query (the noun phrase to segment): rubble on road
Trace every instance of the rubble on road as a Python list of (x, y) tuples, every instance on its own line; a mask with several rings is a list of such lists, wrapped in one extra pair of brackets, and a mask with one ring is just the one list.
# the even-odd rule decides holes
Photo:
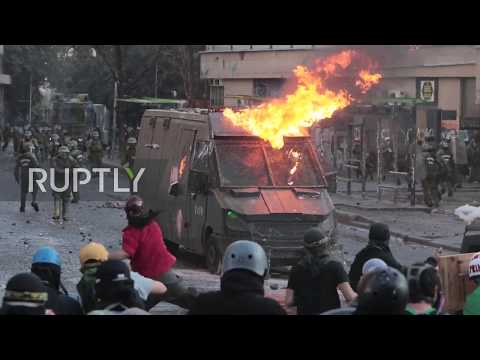
[(106, 202), (102, 205), (97, 206), (97, 208), (106, 208), (123, 209), (125, 206), (125, 202), (115, 201), (110, 201)]

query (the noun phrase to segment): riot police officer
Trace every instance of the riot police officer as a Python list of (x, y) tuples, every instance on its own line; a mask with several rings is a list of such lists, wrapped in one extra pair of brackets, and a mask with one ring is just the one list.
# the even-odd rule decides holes
[[(72, 190), (72, 180), (73, 168), (78, 167), (78, 165), (75, 160), (71, 157), (67, 146), (60, 146), (57, 155), (53, 160), (53, 166), (55, 170), (54, 175), (54, 183), (56, 189), (52, 189), (54, 200), (54, 214), (53, 219), (58, 221), (61, 217), (64, 221), (68, 221), (68, 206), (70, 199), (70, 194)], [(65, 176), (68, 169), (69, 177)]]
[(122, 160), (122, 166), (126, 171), (129, 179), (130, 185), (130, 189), (131, 195), (133, 192), (133, 183), (134, 173), (133, 173), (136, 150), (136, 147), (137, 141), (135, 138), (131, 137), (127, 139), (127, 146), (125, 150), (124, 156)]
[(456, 179), (455, 174), (455, 165), (452, 152), (449, 147), (449, 143), (446, 141), (441, 141), (440, 148), (437, 153), (437, 160), (440, 165), (440, 178), (439, 180), (441, 185), (442, 193), (443, 195), (448, 189), (448, 195), (449, 197), (453, 196), (453, 193)]
[[(29, 193), (29, 169), (39, 168), (38, 162), (35, 156), (33, 155), (31, 146), (27, 143), (24, 143), (20, 151), (21, 152), (16, 161), (16, 164), (14, 172), (15, 179), (18, 185), (20, 183), (20, 194), (21, 192), (20, 201), (21, 205), (20, 208), (20, 212), (25, 212), (25, 206), (27, 194)], [(37, 213), (39, 209), (36, 199), (38, 191), (38, 185), (34, 180), (33, 184), (32, 195), (32, 201), (31, 205)], [(36, 173), (35, 176), (33, 180), (37, 179)]]
[(426, 142), (423, 146), (423, 160), (425, 168), (425, 176), (422, 180), (422, 184), (425, 204), (430, 207), (438, 207), (441, 199), (441, 195), (438, 189), (439, 185), (440, 165), (435, 156), (435, 149), (430, 142)]
[(100, 139), (99, 133), (95, 130), (92, 134), (92, 139), (89, 144), (88, 147), (88, 156), (89, 160), (94, 168), (101, 168), (102, 166), (102, 161), (104, 153), (104, 147)]
[(469, 183), (476, 181), (480, 182), (480, 132), (476, 132), (473, 138), (468, 146), (467, 151), (468, 163), (471, 168), (470, 172)]
[[(78, 142), (75, 140), (70, 140), (68, 148), (69, 146), (70, 156), (77, 162), (75, 163), (79, 166), (83, 166), (85, 162), (84, 155), (82, 151), (78, 148)], [(72, 190), (72, 194), (73, 196), (72, 203), (78, 203), (80, 199), (79, 193), (79, 189), (74, 190), (73, 188)]]
[(59, 147), (60, 147), (60, 136), (56, 133), (54, 133), (49, 140), (48, 149), (48, 154), (49, 164), (51, 168), (53, 165), (53, 159), (57, 156)]
[(14, 135), (13, 127), (7, 124), (4, 128), (3, 131), (3, 142), (2, 151), (4, 152), (8, 146)]
[(394, 158), (393, 148), (392, 146), (390, 137), (386, 137), (384, 141), (384, 143), (381, 150), (382, 156), (383, 181), (384, 179), (385, 181), (386, 174), (391, 171), (393, 170)]

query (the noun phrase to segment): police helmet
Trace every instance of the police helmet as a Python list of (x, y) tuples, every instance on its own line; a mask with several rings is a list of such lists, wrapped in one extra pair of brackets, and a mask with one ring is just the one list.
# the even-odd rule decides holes
[(130, 144), (136, 144), (137, 142), (137, 140), (135, 138), (131, 137), (129, 139), (128, 137), (127, 143)]
[(224, 274), (232, 270), (246, 270), (254, 273), (262, 277), (266, 276), (268, 269), (268, 264), (267, 257), (263, 248), (258, 244), (254, 242), (246, 240), (240, 240), (229, 245), (225, 252), (223, 262), (223, 274)]
[(57, 134), (55, 133), (53, 135), (52, 133), (52, 138), (53, 140), (57, 140), (61, 137)]
[(60, 146), (58, 150), (59, 153), (68, 153), (70, 152), (68, 147), (66, 146)]
[(58, 266), (61, 267), (61, 260), (59, 255), (57, 251), (50, 247), (46, 246), (41, 248), (33, 255), (32, 264), (42, 263), (49, 264), (53, 264)]
[(71, 140), (69, 143), (69, 147), (73, 149), (77, 148), (78, 144), (76, 140)]
[(399, 314), (403, 314), (409, 299), (409, 290), (406, 278), (396, 269), (389, 267), (386, 269), (378, 269), (370, 272), (363, 276), (358, 286), (358, 301), (357, 314), (383, 314), (388, 315)]
[(99, 133), (96, 131), (92, 133), (92, 137), (96, 138), (99, 137)]
[(24, 136), (27, 137), (31, 137), (32, 136), (32, 132), (30, 130), (26, 130), (28, 131), (25, 131)]

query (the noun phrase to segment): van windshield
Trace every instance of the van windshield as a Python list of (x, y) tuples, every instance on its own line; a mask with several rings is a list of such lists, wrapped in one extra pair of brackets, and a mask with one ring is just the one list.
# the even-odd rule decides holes
[(314, 165), (308, 149), (308, 144), (301, 142), (287, 142), (283, 148), (279, 150), (272, 148), (268, 145), (249, 143), (251, 144), (233, 144), (217, 143), (217, 155), (219, 163), (221, 181), (223, 186), (249, 186), (253, 187), (272, 186), (325, 186), (317, 169)]

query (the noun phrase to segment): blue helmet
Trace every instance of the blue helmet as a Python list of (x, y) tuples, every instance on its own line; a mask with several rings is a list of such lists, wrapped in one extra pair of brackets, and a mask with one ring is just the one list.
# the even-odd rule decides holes
[(58, 253), (55, 249), (46, 246), (41, 248), (35, 253), (33, 257), (32, 264), (41, 263), (45, 263), (54, 264), (58, 266), (61, 266), (61, 261), (60, 257)]

